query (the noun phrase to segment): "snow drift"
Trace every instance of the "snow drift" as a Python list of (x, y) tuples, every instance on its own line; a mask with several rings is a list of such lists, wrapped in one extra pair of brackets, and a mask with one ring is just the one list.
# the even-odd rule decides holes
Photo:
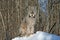
[(16, 37), (11, 40), (60, 40), (60, 36), (59, 36), (52, 34), (47, 33), (45, 32), (39, 31), (35, 33), (36, 34), (31, 35), (28, 37), (24, 36), (26, 37)]

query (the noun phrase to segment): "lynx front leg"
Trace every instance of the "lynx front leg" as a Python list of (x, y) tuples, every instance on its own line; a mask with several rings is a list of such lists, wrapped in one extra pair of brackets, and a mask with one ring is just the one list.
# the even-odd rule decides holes
[(34, 33), (34, 27), (30, 26), (28, 26), (27, 29), (26, 35), (28, 36)]
[(30, 29), (30, 34), (33, 34), (34, 33), (34, 29), (33, 25)]

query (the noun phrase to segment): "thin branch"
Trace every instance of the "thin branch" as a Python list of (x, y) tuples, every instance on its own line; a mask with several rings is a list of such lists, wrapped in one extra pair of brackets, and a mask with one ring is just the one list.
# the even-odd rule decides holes
[(51, 28), (50, 27), (49, 33), (52, 31), (56, 24), (56, 21)]
[(0, 17), (1, 15), (2, 22), (4, 29), (5, 32), (5, 26), (2, 14), (1, 13), (0, 11)]

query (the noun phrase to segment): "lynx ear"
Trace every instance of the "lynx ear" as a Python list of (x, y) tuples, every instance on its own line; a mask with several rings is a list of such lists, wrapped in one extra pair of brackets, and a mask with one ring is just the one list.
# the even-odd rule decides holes
[(37, 7), (35, 6), (28, 6), (28, 10), (32, 10), (36, 11), (37, 9)]
[(28, 6), (29, 11), (30, 10), (33, 10), (34, 8), (34, 6)]
[(34, 11), (37, 12), (37, 8), (38, 7), (34, 6)]
[(28, 10), (30, 11), (31, 10), (31, 6), (28, 6)]

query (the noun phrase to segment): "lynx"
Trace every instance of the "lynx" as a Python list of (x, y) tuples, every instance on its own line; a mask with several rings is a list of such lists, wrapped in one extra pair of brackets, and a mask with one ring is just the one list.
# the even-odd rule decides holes
[(28, 36), (34, 33), (34, 24), (35, 26), (37, 16), (36, 11), (36, 7), (32, 6), (34, 7), (29, 6), (28, 10), (28, 14), (27, 15), (24, 19), (22, 23), (21, 22), (20, 31), (21, 35), (23, 35), (24, 37), (24, 35)]

